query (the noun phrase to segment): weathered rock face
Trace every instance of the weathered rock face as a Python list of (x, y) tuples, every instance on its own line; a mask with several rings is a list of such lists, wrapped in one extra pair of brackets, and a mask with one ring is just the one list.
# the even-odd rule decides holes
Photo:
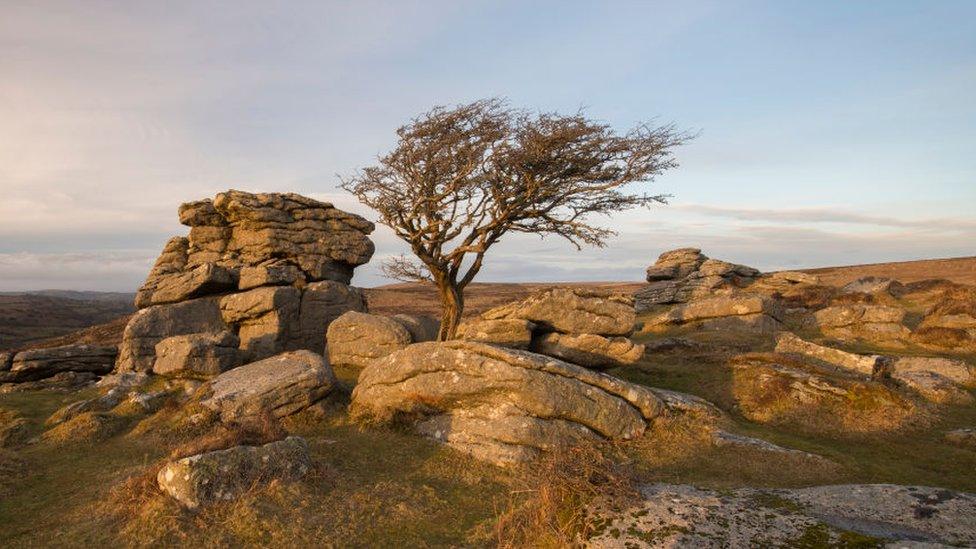
[(200, 333), (238, 332), (243, 361), (254, 361), (289, 350), (306, 349), (320, 353), (324, 351), (325, 333), (329, 323), (348, 310), (365, 310), (365, 301), (360, 290), (332, 280), (309, 284), (302, 290), (290, 286), (261, 287), (243, 292), (195, 299), (179, 303), (154, 306), (138, 311), (126, 327), (116, 367), (118, 371), (149, 371), (152, 367), (156, 357), (156, 344), (168, 337)]
[(915, 392), (924, 399), (939, 404), (953, 403), (958, 404), (968, 404), (973, 402), (973, 396), (949, 379), (935, 372), (924, 370), (896, 372), (891, 377)]
[(517, 349), (528, 349), (531, 343), (535, 324), (523, 319), (505, 319), (491, 320), (473, 319), (460, 324), (457, 331), (457, 338), (460, 339), (492, 344)]
[(539, 335), (532, 340), (531, 351), (562, 359), (588, 368), (599, 369), (605, 369), (636, 364), (643, 357), (644, 346), (636, 343), (625, 337), (615, 337), (609, 338), (593, 334), (562, 334), (555, 332)]
[(348, 311), (330, 324), (327, 331), (327, 347), (330, 363), (336, 366), (365, 367), (375, 359), (386, 356), (411, 344), (412, 336), (403, 325), (389, 317)]
[(882, 292), (888, 292), (892, 286), (898, 284), (895, 280), (888, 278), (870, 276), (863, 277), (848, 283), (841, 288), (841, 293), (861, 293), (870, 294)]
[(34, 349), (20, 352), (7, 359), (5, 370), (0, 370), (0, 383), (20, 383), (41, 380), (65, 372), (88, 373), (99, 375), (111, 372), (118, 352), (115, 346), (67, 345), (65, 346), (42, 349)]
[(905, 312), (902, 308), (876, 305), (853, 304), (832, 306), (818, 311), (814, 314), (817, 325), (824, 335), (845, 340), (860, 340), (879, 343), (898, 344), (908, 340), (910, 332), (904, 324)]
[(867, 377), (881, 378), (890, 376), (893, 362), (890, 358), (878, 355), (861, 355), (847, 352), (806, 341), (789, 332), (782, 332), (777, 337), (776, 352), (798, 354), (807, 356), (828, 364), (859, 373)]
[(96, 382), (99, 376), (90, 372), (80, 372), (69, 371), (58, 373), (50, 377), (35, 381), (15, 382), (0, 382), (0, 394), (16, 392), (39, 390), (45, 390), (61, 392), (71, 392), (92, 384)]
[(180, 459), (165, 465), (157, 474), (157, 482), (161, 490), (189, 509), (196, 509), (211, 503), (235, 499), (251, 488), (277, 480), (296, 480), (303, 477), (311, 468), (307, 441), (299, 437), (292, 436), (285, 439), (260, 446), (237, 446), (222, 450), (208, 452)]
[(976, 387), (976, 367), (961, 360), (938, 357), (899, 357), (894, 362), (892, 367), (894, 374), (922, 371), (932, 372), (946, 378), (959, 385), (969, 387)]
[(347, 311), (367, 312), (366, 300), (363, 294), (359, 289), (335, 281), (324, 281), (310, 284), (303, 289), (300, 312), (300, 334), (296, 344), (296, 348), (305, 349), (321, 354), (325, 353), (326, 333), (329, 324)]
[(646, 546), (652, 539), (656, 547), (786, 547), (798, 545), (814, 531), (821, 539), (812, 545), (828, 547), (857, 545), (850, 532), (860, 534), (864, 547), (932, 547), (969, 546), (976, 542), (976, 528), (970, 518), (976, 511), (976, 495), (931, 487), (882, 484), (820, 486), (796, 489), (759, 489), (749, 488), (718, 492), (685, 485), (655, 484), (641, 487), (642, 501), (633, 508), (618, 510), (596, 510), (595, 515), (608, 517), (609, 523), (596, 538), (587, 541), (588, 547), (615, 548)]
[(976, 289), (964, 287), (950, 287), (944, 291), (941, 297), (926, 313), (922, 321), (912, 335), (913, 341), (925, 347), (941, 351), (962, 352), (976, 352)]
[(215, 296), (187, 301), (175, 304), (155, 306), (140, 310), (131, 319), (125, 329), (116, 367), (119, 372), (132, 371), (150, 371), (155, 360), (155, 345), (167, 337), (197, 333), (218, 333), (230, 329), (222, 320), (218, 300)]
[(240, 339), (239, 347), (246, 362), (301, 348), (324, 353), (325, 331), (330, 322), (348, 310), (365, 311), (366, 305), (361, 291), (348, 286), (354, 267), (368, 261), (374, 248), (367, 235), (374, 229), (372, 223), (327, 204), (293, 194), (254, 194), (231, 190), (210, 199), (184, 204), (180, 209), (180, 222), (191, 227), (189, 236), (170, 239), (137, 296), (136, 305), (141, 309), (126, 328), (117, 367), (118, 371), (148, 371), (155, 361), (155, 345), (165, 338), (198, 333), (234, 332)]
[(492, 309), (482, 314), (481, 318), (485, 320), (516, 319), (528, 320), (544, 330), (565, 333), (589, 333), (607, 336), (627, 336), (633, 332), (635, 320), (634, 304), (630, 297), (609, 292), (579, 288), (556, 288), (539, 293), (523, 300)]
[(240, 340), (240, 348), (248, 361), (256, 360), (283, 352), (289, 349), (299, 348), (295, 341), (300, 331), (300, 315), (301, 291), (293, 287), (272, 287), (258, 287), (248, 291), (226, 295), (218, 299), (222, 320), (229, 326), (235, 326)]
[(757, 269), (745, 266), (708, 258), (698, 248), (684, 248), (665, 252), (660, 255), (656, 263), (647, 269), (647, 279), (650, 284), (634, 294), (635, 306), (638, 313), (651, 309), (656, 305), (682, 303), (719, 293), (725, 293), (751, 285), (761, 273)]
[(348, 284), (354, 267), (368, 261), (375, 249), (367, 236), (374, 229), (373, 224), (358, 216), (341, 211), (329, 204), (294, 194), (254, 194), (231, 190), (217, 195), (213, 200), (202, 200), (180, 206), (180, 222), (191, 227), (189, 237), (170, 240), (136, 298), (137, 307), (182, 301), (197, 296), (221, 292), (238, 287), (245, 289), (263, 285), (293, 284), (300, 281), (334, 280)]
[(644, 328), (652, 331), (676, 327), (693, 325), (709, 329), (745, 329), (767, 333), (776, 332), (780, 327), (779, 319), (783, 311), (774, 300), (759, 296), (746, 294), (721, 296), (697, 300), (673, 307), (669, 310), (648, 320)]
[(404, 326), (410, 334), (412, 341), (416, 343), (436, 340), (438, 336), (440, 328), (440, 321), (433, 317), (426, 315), (397, 314), (390, 318)]
[(647, 420), (657, 417), (663, 407), (662, 402), (648, 389), (568, 363), (533, 353), (466, 341), (455, 341), (415, 344), (373, 362), (363, 370), (352, 396), (351, 415), (357, 419), (384, 422), (402, 419), (410, 421), (417, 432), (488, 461), (503, 464), (534, 459), (541, 451), (589, 440), (633, 438), (644, 432)]
[(283, 417), (302, 410), (328, 394), (334, 386), (336, 378), (328, 362), (321, 356), (309, 351), (302, 350), (282, 354), (235, 368), (219, 375), (198, 390), (207, 396), (200, 401), (201, 405), (218, 413), (222, 421), (235, 422), (268, 414), (274, 417)]
[(910, 399), (883, 383), (866, 380), (860, 375), (848, 374), (789, 359), (783, 355), (741, 355), (732, 361), (732, 394), (742, 414), (749, 419), (760, 423), (791, 424), (813, 431), (882, 432), (898, 429), (917, 420), (924, 420), (923, 411)]
[(681, 248), (664, 252), (660, 255), (654, 265), (647, 268), (646, 273), (646, 278), (648, 282), (660, 280), (671, 280), (684, 278), (699, 268), (708, 258), (702, 254), (699, 248)]
[(155, 346), (156, 357), (153, 368), (153, 373), (175, 377), (212, 377), (238, 366), (241, 362), (241, 354), (238, 348), (240, 342), (237, 336), (229, 332), (222, 332), (218, 334), (193, 334), (168, 337)]

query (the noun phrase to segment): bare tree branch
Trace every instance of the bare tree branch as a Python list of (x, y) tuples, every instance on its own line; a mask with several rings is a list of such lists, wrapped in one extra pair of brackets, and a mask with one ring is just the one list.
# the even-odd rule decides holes
[(587, 119), (581, 112), (566, 116), (553, 113), (535, 113), (511, 108), (501, 99), (486, 99), (452, 108), (436, 107), (397, 130), (398, 145), (372, 166), (343, 181), (341, 186), (377, 212), (380, 223), (389, 226), (399, 238), (408, 243), (421, 264), (403, 259), (383, 267), (385, 275), (401, 280), (423, 275), (439, 287), (444, 307), (441, 340), (453, 337), (464, 306), (463, 290), (479, 273), (488, 249), (509, 232), (557, 235), (581, 250), (583, 245), (603, 247), (614, 232), (593, 222), (593, 218), (628, 209), (666, 202), (667, 196), (636, 191), (633, 185), (653, 182), (656, 176), (677, 166), (672, 150), (694, 137), (671, 126), (640, 125), (620, 135), (607, 124)]

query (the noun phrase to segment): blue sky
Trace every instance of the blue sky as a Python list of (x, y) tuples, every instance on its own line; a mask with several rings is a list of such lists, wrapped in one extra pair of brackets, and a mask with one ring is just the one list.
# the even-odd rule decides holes
[[(480, 280), (637, 280), (661, 250), (695, 244), (711, 256), (771, 269), (976, 254), (976, 2), (542, 2), (52, 2), (3, 2), (0, 18), (0, 290), (50, 288), (132, 290), (141, 282), (168, 236), (185, 233), (175, 217), (178, 204), (228, 189), (301, 192), (372, 217), (336, 187), (337, 174), (349, 175), (392, 146), (395, 127), (432, 106), (501, 95), (520, 107), (569, 112), (584, 106), (589, 115), (622, 129), (650, 118), (702, 133), (677, 153), (682, 166), (658, 178), (652, 190), (674, 195), (669, 206), (623, 213), (605, 221), (620, 233), (605, 249), (577, 251), (559, 240), (522, 236), (505, 240), (489, 259)], [(379, 285), (378, 260), (405, 250), (386, 230), (376, 231), (377, 259), (357, 271), (356, 284)]]

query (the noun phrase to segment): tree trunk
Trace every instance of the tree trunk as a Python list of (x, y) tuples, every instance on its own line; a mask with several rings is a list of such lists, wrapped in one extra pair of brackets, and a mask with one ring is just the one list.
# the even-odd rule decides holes
[(448, 280), (439, 280), (438, 283), (441, 297), (442, 307), (442, 316), (440, 329), (438, 337), (438, 341), (446, 341), (454, 338), (460, 321), (464, 306), (463, 291), (457, 288), (456, 284)]

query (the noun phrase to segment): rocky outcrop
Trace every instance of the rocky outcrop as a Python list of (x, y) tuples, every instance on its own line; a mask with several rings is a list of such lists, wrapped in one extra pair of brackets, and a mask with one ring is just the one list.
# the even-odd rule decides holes
[(857, 279), (846, 284), (840, 290), (841, 294), (858, 293), (870, 294), (888, 292), (893, 286), (897, 286), (898, 282), (889, 278), (869, 276)]
[(825, 336), (850, 341), (862, 341), (874, 343), (901, 345), (908, 339), (910, 332), (904, 324), (906, 311), (898, 307), (878, 305), (853, 304), (849, 305), (836, 305), (819, 310), (814, 315), (817, 326)]
[(632, 299), (623, 295), (588, 290), (559, 288), (546, 291), (488, 311), (479, 318), (463, 322), (457, 333), (458, 339), (487, 343), (517, 349), (528, 349), (590, 368), (604, 369), (635, 364), (643, 356), (644, 348), (627, 337), (635, 327), (635, 315)]
[(99, 375), (111, 372), (119, 350), (113, 346), (79, 345), (67, 345), (58, 347), (26, 350), (5, 358), (4, 370), (0, 370), (0, 383), (21, 383), (41, 380), (69, 372)]
[(531, 296), (521, 301), (515, 302), (492, 309), (482, 314), (481, 318), (485, 320), (516, 319), (527, 320), (544, 330), (565, 333), (588, 333), (606, 336), (628, 336), (633, 332), (635, 323), (634, 301), (629, 297), (611, 292), (581, 288), (555, 288)]
[(648, 421), (661, 414), (664, 404), (650, 390), (582, 367), (538, 354), (467, 341), (455, 341), (415, 344), (371, 363), (363, 370), (353, 392), (350, 413), (356, 420), (377, 422), (408, 421), (416, 432), (488, 461), (505, 464), (533, 459), (542, 451), (587, 441), (632, 438), (644, 432)]
[(240, 340), (235, 334), (226, 331), (216, 334), (191, 334), (166, 338), (155, 346), (156, 359), (152, 371), (156, 374), (174, 377), (212, 377), (237, 366), (241, 363)]
[(643, 356), (644, 346), (634, 343), (631, 339), (624, 337), (608, 337), (592, 334), (563, 334), (555, 332), (538, 335), (532, 340), (531, 351), (558, 358), (593, 369), (605, 369), (636, 364)]
[(748, 286), (753, 283), (760, 274), (758, 270), (745, 266), (708, 258), (698, 248), (682, 248), (662, 253), (654, 265), (647, 269), (647, 280), (650, 284), (634, 294), (636, 312), (644, 312), (657, 305), (683, 303), (702, 297), (731, 291)]
[(935, 372), (923, 370), (896, 372), (891, 377), (926, 400), (938, 404), (970, 404), (975, 400), (970, 393), (964, 390), (951, 380)]
[(756, 295), (740, 294), (706, 298), (675, 306), (645, 322), (645, 331), (660, 331), (672, 328), (693, 326), (705, 329), (714, 329), (729, 330), (742, 329), (764, 333), (773, 333), (780, 329), (781, 308), (776, 301)]
[(822, 362), (861, 374), (867, 377), (881, 378), (890, 376), (893, 362), (889, 357), (878, 355), (860, 355), (806, 341), (789, 332), (783, 332), (778, 335), (775, 351), (779, 353), (785, 353), (798, 354), (813, 358)]
[(238, 367), (218, 375), (198, 390), (199, 394), (206, 395), (199, 402), (202, 406), (218, 413), (222, 421), (235, 422), (264, 415), (275, 417), (285, 417), (306, 408), (328, 394), (334, 387), (336, 378), (329, 364), (322, 356), (306, 350), (301, 350), (282, 354)]
[(651, 282), (662, 280), (670, 280), (683, 279), (699, 268), (708, 258), (702, 254), (699, 248), (681, 248), (664, 252), (660, 255), (654, 265), (647, 268), (646, 273), (646, 281)]
[(300, 479), (311, 469), (311, 463), (307, 442), (299, 437), (293, 436), (260, 446), (237, 446), (190, 456), (166, 464), (158, 471), (157, 480), (160, 489), (188, 509), (196, 509), (216, 502), (233, 500), (252, 488), (277, 480), (287, 481)]
[(363, 218), (337, 210), (332, 205), (293, 194), (253, 194), (230, 190), (211, 199), (184, 204), (180, 209), (180, 221), (191, 227), (189, 236), (170, 239), (138, 294), (135, 304), (141, 309), (126, 326), (117, 366), (118, 371), (149, 371), (154, 365), (156, 344), (168, 337), (228, 331), (237, 335), (243, 361), (255, 361), (287, 351), (305, 349), (323, 354), (327, 324), (348, 310), (363, 311), (367, 308), (361, 291), (348, 286), (354, 267), (368, 261), (374, 249), (368, 237), (374, 226)]
[(457, 339), (460, 339), (492, 344), (517, 349), (528, 349), (532, 341), (532, 335), (536, 325), (524, 319), (501, 319), (493, 320), (473, 319), (460, 323), (457, 332)]
[(330, 324), (327, 331), (327, 349), (330, 363), (334, 366), (342, 366), (362, 368), (368, 365), (372, 360), (386, 356), (407, 346), (412, 343), (412, 337), (409, 331), (399, 322), (389, 317), (348, 311)]
[(236, 288), (246, 289), (264, 285), (289, 285), (304, 282), (332, 280), (348, 284), (354, 267), (369, 261), (374, 249), (368, 236), (373, 230), (373, 224), (358, 216), (338, 210), (334, 206), (295, 194), (254, 194), (231, 190), (210, 199), (184, 204), (179, 209), (180, 223), (191, 227), (189, 236), (170, 239), (144, 285), (140, 288), (136, 300), (137, 307), (177, 302), (193, 297), (221, 292)]
[(868, 380), (858, 374), (846, 374), (840, 370), (822, 368), (816, 364), (789, 359), (789, 355), (763, 354), (750, 354), (737, 357), (731, 361), (732, 375), (731, 391), (739, 410), (744, 417), (759, 423), (789, 424), (812, 431), (862, 433), (891, 431), (925, 419), (924, 409), (911, 399), (884, 383)]
[(976, 510), (976, 495), (931, 487), (882, 484), (837, 485), (792, 489), (767, 489), (745, 488), (717, 491), (702, 489), (688, 485), (654, 484), (641, 487), (641, 501), (633, 507), (621, 510), (594, 509), (592, 514), (599, 519), (606, 517), (606, 523), (586, 545), (594, 548), (657, 547), (918, 547), (972, 546), (976, 541), (976, 527), (971, 519)]
[(976, 352), (976, 289), (965, 287), (951, 287), (944, 290), (940, 299), (933, 304), (925, 314), (921, 322), (912, 334), (912, 340), (921, 346), (939, 351), (962, 352)]
[(894, 360), (892, 368), (895, 374), (902, 374), (921, 371), (932, 372), (948, 379), (954, 383), (967, 387), (976, 387), (976, 367), (962, 360), (939, 357), (900, 357)]
[(120, 372), (152, 370), (155, 359), (155, 347), (159, 342), (168, 337), (198, 333), (218, 333), (224, 331), (234, 331), (222, 320), (218, 298), (213, 297), (195, 299), (175, 304), (155, 306), (143, 309), (134, 314), (125, 328), (115, 369)]

